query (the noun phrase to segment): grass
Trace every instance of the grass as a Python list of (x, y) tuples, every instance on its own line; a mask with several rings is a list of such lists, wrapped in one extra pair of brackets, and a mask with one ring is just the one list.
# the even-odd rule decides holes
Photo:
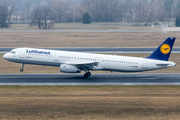
[(178, 39), (180, 39), (180, 35), (178, 32), (168, 33), (117, 33), (1, 33), (0, 31), (0, 47), (26, 47), (24, 46), (31, 47), (94, 47), (144, 47), (157, 47), (168, 37), (176, 37), (177, 39), (174, 46), (175, 47), (180, 47), (180, 42)]
[[(53, 30), (71, 29), (71, 30), (73, 29), (78, 30), (76, 29), (83, 30), (81, 29), (94, 30), (106, 30), (113, 29), (130, 30), (135, 29), (144, 30), (161, 29), (163, 28), (160, 25), (153, 28), (150, 26), (142, 26), (145, 24), (140, 24), (140, 26), (133, 26), (133, 23), (128, 23), (112, 22), (95, 22), (90, 24), (73, 23), (56, 23), (52, 29)], [(38, 27), (36, 26), (29, 26), (29, 24), (11, 24), (10, 28), (7, 29), (16, 30), (38, 30)], [(152, 24), (154, 23), (151, 23), (148, 25)]]
[[(31, 65), (25, 65), (24, 72), (22, 73), (60, 73), (60, 67), (43, 66)], [(3, 54), (0, 54), (0, 73), (20, 73), (21, 64), (9, 62), (5, 60), (4, 61)], [(174, 62), (178, 65), (176, 67), (168, 68), (169, 69), (158, 70), (146, 72), (147, 73), (180, 73), (180, 54), (178, 53), (175, 53), (171, 54), (171, 55), (169, 60)], [(147, 53), (126, 53), (124, 54), (116, 54), (119, 55), (125, 56), (142, 57), (146, 57), (150, 55)], [(111, 73), (108, 71), (94, 71), (91, 73)]]
[(36, 119), (42, 120), (47, 119), (55, 119), (59, 120), (64, 119), (75, 119), (82, 120), (87, 119), (98, 120), (100, 119), (107, 120), (111, 119), (116, 120), (122, 119), (128, 120), (141, 119), (145, 120), (158, 119), (168, 119), (172, 120), (177, 119), (180, 117), (179, 113), (180, 111), (179, 107), (180, 103), (180, 86), (39, 86), (41, 87), (33, 86), (0, 86), (0, 119), (29, 119), (27, 120)]
[[(169, 93), (173, 93), (177, 95), (173, 97), (178, 97), (180, 94), (180, 87), (178, 86), (0, 86), (0, 96), (2, 97), (6, 97), (12, 95), (16, 95), (20, 97), (26, 97), (30, 96), (42, 97), (67, 97), (79, 96), (79, 97), (83, 96), (90, 97), (94, 96), (105, 97), (109, 96), (118, 97), (131, 97), (135, 96), (144, 97), (153, 97), (162, 94), (161, 96), (167, 96), (168, 98)], [(142, 90), (143, 88), (143, 91), (139, 91)]]

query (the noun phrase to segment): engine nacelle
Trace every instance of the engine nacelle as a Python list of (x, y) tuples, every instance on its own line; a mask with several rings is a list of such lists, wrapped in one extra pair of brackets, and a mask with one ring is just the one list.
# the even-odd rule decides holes
[(74, 66), (65, 64), (62, 64), (60, 67), (60, 71), (66, 73), (81, 73), (81, 70), (80, 70)]

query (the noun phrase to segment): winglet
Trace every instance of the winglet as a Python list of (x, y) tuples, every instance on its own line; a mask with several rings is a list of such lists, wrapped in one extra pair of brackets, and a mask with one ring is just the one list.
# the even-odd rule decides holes
[(154, 51), (151, 55), (146, 58), (150, 59), (154, 59), (159, 60), (168, 61), (170, 55), (174, 44), (176, 38), (170, 37), (168, 38)]

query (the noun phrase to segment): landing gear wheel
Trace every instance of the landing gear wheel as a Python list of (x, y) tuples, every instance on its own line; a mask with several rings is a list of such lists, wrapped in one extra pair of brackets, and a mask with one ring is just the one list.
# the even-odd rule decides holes
[(92, 73), (88, 72), (84, 74), (84, 78), (88, 78), (92, 75), (90, 74)]
[(23, 72), (25, 70), (21, 69), (20, 68), (20, 72)]
[(85, 73), (84, 76), (84, 78), (88, 78), (88, 74)]
[(22, 69), (21, 67), (20, 72), (23, 72), (24, 71), (23, 67), (24, 69), (24, 63), (22, 63)]
[(86, 73), (89, 75), (90, 78), (91, 74), (90, 72), (89, 72)]

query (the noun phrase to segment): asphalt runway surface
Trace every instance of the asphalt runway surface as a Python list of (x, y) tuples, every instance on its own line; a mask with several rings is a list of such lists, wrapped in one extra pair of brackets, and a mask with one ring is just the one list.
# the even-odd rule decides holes
[[(151, 53), (157, 48), (41, 48), (44, 49), (57, 50), (68, 51), (81, 52), (96, 53)], [(15, 48), (0, 48), (0, 53), (6, 53), (12, 50), (13, 49)], [(180, 53), (180, 48), (173, 48), (172, 53)]]
[(124, 33), (122, 32), (131, 32), (136, 33), (140, 33), (144, 32), (142, 33), (153, 32), (162, 32), (162, 30), (151, 30), (153, 31), (149, 30), (114, 30), (108, 29), (110, 30), (0, 30), (0, 32), (9, 33), (7, 32), (11, 33), (9, 32), (15, 32), (24, 33), (22, 32), (27, 33), (32, 33), (36, 32), (43, 33), (61, 32), (61, 33), (65, 32), (63, 33), (67, 32), (65, 33), (69, 32), (74, 33), (82, 32), (86, 33), (87, 32), (96, 33), (100, 32), (98, 33), (104, 33), (108, 32), (106, 33), (111, 32), (112, 34), (112, 32), (116, 33), (120, 32)]
[(0, 85), (33, 85), (37, 86), (46, 85), (180, 85), (180, 74), (172, 73), (169, 74), (165, 73), (158, 73), (154, 74), (154, 73), (129, 74), (117, 74), (111, 73), (107, 74), (92, 74), (92, 76), (90, 78), (86, 79), (83, 77), (83, 74), (0, 74)]

